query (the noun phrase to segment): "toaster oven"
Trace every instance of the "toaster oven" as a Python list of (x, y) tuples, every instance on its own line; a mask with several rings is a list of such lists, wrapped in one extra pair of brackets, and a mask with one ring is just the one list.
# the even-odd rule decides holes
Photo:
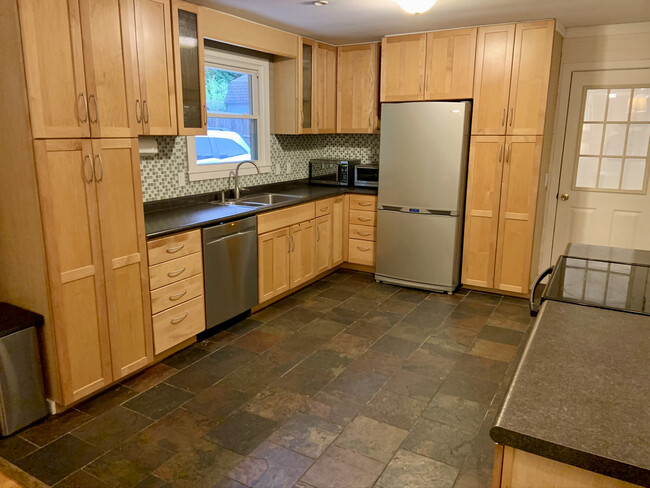
[(354, 186), (359, 187), (378, 187), (379, 169), (378, 165), (370, 164), (364, 164), (355, 166), (354, 171)]

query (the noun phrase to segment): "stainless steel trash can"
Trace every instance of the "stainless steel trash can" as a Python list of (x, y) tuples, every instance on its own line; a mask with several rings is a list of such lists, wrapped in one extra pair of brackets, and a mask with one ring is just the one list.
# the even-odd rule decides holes
[(0, 431), (3, 436), (9, 435), (49, 414), (45, 398), (36, 328), (43, 324), (43, 316), (5, 303), (0, 303)]

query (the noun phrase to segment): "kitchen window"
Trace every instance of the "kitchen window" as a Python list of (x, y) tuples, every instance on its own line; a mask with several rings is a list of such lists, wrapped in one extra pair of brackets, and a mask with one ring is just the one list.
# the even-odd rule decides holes
[[(237, 164), (243, 161), (256, 161), (262, 173), (271, 171), (271, 166), (269, 145), (270, 133), (269, 98), (269, 61), (249, 56), (233, 54), (206, 47), (205, 52), (205, 68), (207, 127), (207, 136), (187, 137), (189, 181), (228, 177), (234, 172)], [(242, 166), (240, 174), (256, 173), (255, 168), (250, 165)]]

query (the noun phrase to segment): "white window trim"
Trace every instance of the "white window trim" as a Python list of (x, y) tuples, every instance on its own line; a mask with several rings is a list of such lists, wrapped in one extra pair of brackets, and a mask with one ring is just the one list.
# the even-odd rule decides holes
[[(254, 83), (254, 99), (258, 103), (253, 105), (259, 114), (258, 121), (258, 158), (256, 162), (261, 173), (270, 173), (272, 169), (270, 154), (270, 91), (269, 64), (268, 60), (242, 55), (236, 55), (212, 49), (206, 48), (204, 56), (206, 65), (226, 69), (248, 72), (258, 77), (259, 93), (256, 93)], [(188, 161), (188, 173), (189, 181), (199, 181), (208, 179), (225, 178), (233, 176), (238, 163), (224, 163), (207, 166), (197, 164), (194, 135), (186, 138)], [(258, 173), (252, 165), (244, 165), (240, 171), (240, 175), (255, 174)]]

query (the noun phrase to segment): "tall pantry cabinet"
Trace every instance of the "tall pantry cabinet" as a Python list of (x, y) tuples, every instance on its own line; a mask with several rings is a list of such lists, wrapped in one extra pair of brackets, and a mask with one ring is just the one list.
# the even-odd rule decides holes
[[(153, 361), (153, 354), (144, 225), (137, 137), (146, 110), (137, 92), (136, 17), (147, 5), (163, 6), (163, 19), (169, 20), (169, 3), (152, 0), (44, 0), (37, 2), (18, 0), (9, 4), (0, 21), (2, 57), (0, 111), (13, 116), (10, 124), (3, 117), (0, 146), (10, 148), (6, 163), (7, 177), (0, 186), (1, 230), (0, 260), (6, 279), (0, 286), (0, 299), (43, 313), (45, 322), (41, 335), (49, 399), (62, 406), (69, 405)], [(158, 88), (147, 83), (147, 93), (170, 91), (168, 79), (163, 77)], [(175, 105), (169, 123), (176, 130)]]

